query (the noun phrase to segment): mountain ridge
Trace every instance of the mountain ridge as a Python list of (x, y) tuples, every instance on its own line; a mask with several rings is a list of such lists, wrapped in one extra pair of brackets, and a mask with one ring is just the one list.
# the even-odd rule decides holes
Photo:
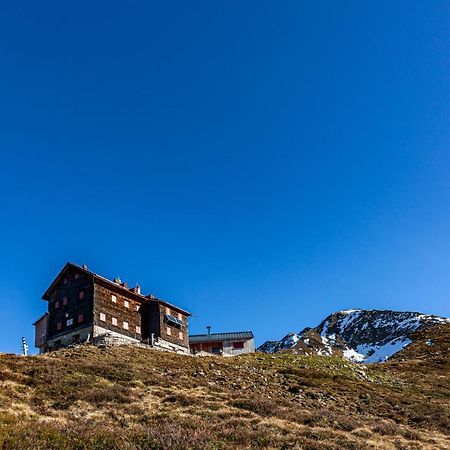
[(385, 361), (412, 343), (412, 335), (419, 330), (438, 324), (450, 323), (450, 318), (410, 311), (347, 309), (332, 313), (320, 322), (318, 326), (304, 329), (298, 333), (289, 333), (278, 341), (267, 341), (258, 347), (258, 351), (266, 353), (275, 353), (281, 351), (289, 351), (301, 354), (338, 355), (355, 362), (361, 362), (372, 363)]

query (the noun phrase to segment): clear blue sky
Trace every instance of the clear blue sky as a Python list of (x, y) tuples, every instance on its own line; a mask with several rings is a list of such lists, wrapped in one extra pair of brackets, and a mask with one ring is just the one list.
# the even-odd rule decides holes
[(22, 334), (33, 344), (32, 323), (47, 307), (40, 297), (66, 261), (84, 264), (102, 275), (140, 283), (144, 289), (192, 311), (191, 332), (202, 332), (207, 324), (217, 331), (254, 330), (258, 343), (316, 324), (331, 311), (347, 308), (387, 308), (450, 315), (450, 3), (443, 1), (350, 2), (258, 1), (239, 2), (133, 1), (2, 2), (0, 9), (0, 152), (1, 156), (0, 351), (18, 352)]

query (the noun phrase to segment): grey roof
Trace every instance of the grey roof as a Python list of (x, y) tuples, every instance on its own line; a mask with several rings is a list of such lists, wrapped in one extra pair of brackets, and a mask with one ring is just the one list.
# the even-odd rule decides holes
[(174, 309), (183, 313), (188, 316), (191, 316), (191, 313), (162, 299), (159, 299), (153, 296), (145, 296), (141, 294), (136, 293), (131, 290), (104, 277), (89, 270), (84, 266), (80, 266), (73, 263), (68, 262), (57, 276), (52, 283), (47, 289), (42, 298), (45, 300), (49, 300), (49, 294), (52, 289), (56, 284), (58, 280), (62, 278), (63, 274), (67, 269), (72, 268), (85, 273), (97, 279), (107, 283), (115, 288), (120, 289), (124, 291), (129, 295), (140, 298), (142, 300), (147, 301), (151, 300)]
[(217, 333), (192, 335), (189, 336), (190, 343), (210, 342), (215, 341), (219, 341), (241, 339), (251, 339), (255, 337), (251, 331), (245, 331), (243, 332), (239, 332)]

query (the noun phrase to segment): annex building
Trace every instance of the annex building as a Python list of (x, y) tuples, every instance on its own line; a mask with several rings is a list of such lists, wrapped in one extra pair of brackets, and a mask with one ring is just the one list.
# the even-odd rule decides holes
[(192, 335), (189, 338), (189, 344), (191, 353), (196, 354), (204, 352), (224, 356), (235, 356), (247, 353), (254, 353), (255, 351), (254, 334), (250, 331), (231, 332), (221, 333), (211, 333), (210, 327), (207, 327), (207, 333)]

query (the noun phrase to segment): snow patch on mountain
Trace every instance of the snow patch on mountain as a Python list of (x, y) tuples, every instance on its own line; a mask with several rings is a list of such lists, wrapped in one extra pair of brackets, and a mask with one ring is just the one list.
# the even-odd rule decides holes
[(364, 360), (365, 358), (364, 354), (359, 353), (353, 349), (348, 349), (343, 351), (343, 356), (347, 359), (356, 362), (360, 362)]
[(279, 341), (268, 341), (257, 350), (269, 353), (285, 350), (294, 351), (300, 353), (326, 355), (338, 354), (351, 361), (371, 363), (385, 361), (411, 343), (410, 335), (421, 328), (444, 323), (450, 323), (450, 319), (442, 317), (414, 312), (401, 312), (385, 310), (373, 310), (347, 309), (332, 314), (323, 320), (318, 327), (305, 329), (299, 333), (290, 333)]
[(381, 346), (358, 346), (357, 350), (359, 354), (368, 355), (363, 361), (367, 363), (372, 363), (383, 362), (395, 354), (400, 351), (408, 345), (412, 343), (411, 339), (405, 337), (400, 339), (395, 339)]

